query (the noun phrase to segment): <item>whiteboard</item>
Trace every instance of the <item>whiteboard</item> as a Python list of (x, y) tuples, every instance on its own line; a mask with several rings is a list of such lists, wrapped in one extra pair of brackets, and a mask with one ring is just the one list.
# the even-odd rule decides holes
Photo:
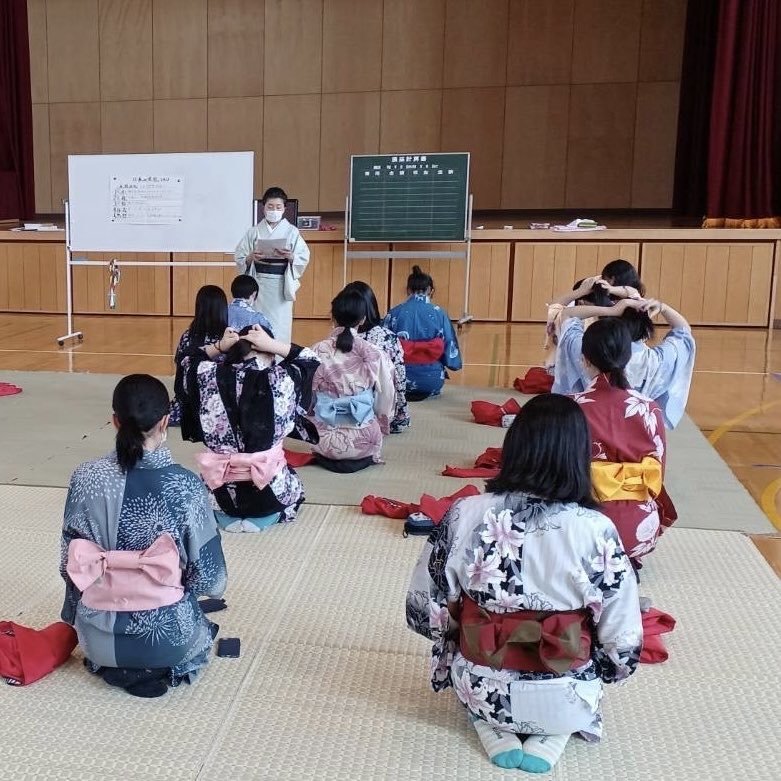
[[(68, 160), (69, 200), (69, 248), (73, 251), (185, 252), (232, 253), (244, 234), (253, 223), (253, 186), (254, 152), (218, 152), (210, 153), (94, 155), (69, 155)], [(133, 193), (136, 198), (125, 198), (121, 193)]]

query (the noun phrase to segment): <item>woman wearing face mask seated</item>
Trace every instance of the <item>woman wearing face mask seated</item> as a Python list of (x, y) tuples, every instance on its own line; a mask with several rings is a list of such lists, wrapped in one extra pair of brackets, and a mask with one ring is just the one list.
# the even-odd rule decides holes
[(292, 334), (293, 306), (302, 276), (309, 262), (310, 252), (299, 231), (283, 216), (287, 199), (286, 192), (277, 186), (267, 189), (262, 198), (264, 217), (261, 222), (249, 229), (236, 248), (235, 259), (238, 274), (249, 274), (257, 280), (260, 289), (255, 304), (256, 309), (267, 317), (271, 324), (272, 332), (282, 343), (290, 343)]
[(61, 618), (76, 629), (88, 669), (136, 696), (157, 697), (182, 681), (190, 682), (207, 663), (217, 627), (204, 616), (196, 598), (202, 595), (220, 597), (225, 590), (227, 574), (221, 543), (206, 489), (198, 477), (174, 462), (165, 444), (170, 399), (162, 382), (148, 375), (131, 375), (120, 380), (113, 395), (114, 424), (117, 429), (116, 450), (104, 458), (80, 465), (71, 478), (63, 521), (60, 572), (67, 585)]
[(320, 465), (335, 472), (355, 472), (381, 461), (383, 435), (388, 434), (395, 406), (394, 376), (392, 363), (382, 349), (359, 337), (358, 331), (366, 316), (365, 302), (360, 292), (344, 289), (332, 302), (332, 320), (336, 327), (328, 338), (314, 345), (313, 350), (320, 362), (313, 381), (314, 404), (311, 410), (312, 420), (318, 431), (320, 442), (312, 449)]
[(282, 445), (285, 437), (290, 436), (312, 442), (317, 442), (317, 433), (301, 412), (310, 405), (312, 378), (319, 362), (311, 350), (275, 340), (257, 325), (242, 330), (219, 363), (209, 360), (206, 354), (185, 359), (185, 387), (191, 405), (199, 411), (200, 431), (198, 438), (209, 450), (196, 455), (202, 477), (213, 493), (221, 512), (216, 513), (219, 526), (230, 532), (258, 532), (278, 522), (293, 521), (304, 498), (303, 485), (297, 473), (286, 464)]

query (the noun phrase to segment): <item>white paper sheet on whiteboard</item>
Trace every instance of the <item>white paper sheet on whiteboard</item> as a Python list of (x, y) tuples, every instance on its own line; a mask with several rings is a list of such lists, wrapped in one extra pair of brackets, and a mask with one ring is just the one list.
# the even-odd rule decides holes
[(180, 176), (164, 175), (141, 175), (130, 176), (112, 175), (110, 186), (110, 218), (113, 223), (139, 225), (175, 225), (182, 222), (184, 206), (184, 178)]

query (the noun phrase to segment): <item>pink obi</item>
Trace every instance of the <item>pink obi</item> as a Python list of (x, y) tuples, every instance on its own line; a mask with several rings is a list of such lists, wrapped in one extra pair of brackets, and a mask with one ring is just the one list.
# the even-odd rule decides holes
[(82, 593), (81, 600), (86, 607), (99, 610), (120, 611), (140, 611), (156, 609), (179, 602), (184, 592), (179, 552), (174, 540), (170, 534), (163, 532), (147, 550), (137, 551), (105, 550), (92, 541), (81, 539), (74, 540), (70, 543), (68, 551), (67, 573), (74, 584)]
[(281, 442), (268, 450), (260, 452), (220, 454), (209, 451), (199, 453), (194, 456), (200, 468), (200, 473), (208, 487), (213, 490), (227, 483), (252, 481), (257, 488), (264, 489), (287, 464)]

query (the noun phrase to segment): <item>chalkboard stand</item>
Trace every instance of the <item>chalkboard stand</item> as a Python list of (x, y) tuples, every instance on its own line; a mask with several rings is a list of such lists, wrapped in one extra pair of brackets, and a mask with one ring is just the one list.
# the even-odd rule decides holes
[[(463, 312), (457, 323), (459, 328), (473, 320), (473, 316), (469, 313), (469, 292), (471, 268), (471, 232), (473, 201), (473, 197), (470, 193), (468, 198), (466, 230), (463, 243), (464, 249), (457, 251), (443, 251), (377, 250), (371, 251), (353, 250), (349, 248), (354, 245), (354, 240), (349, 238), (347, 228), (350, 224), (350, 196), (345, 199), (345, 223), (343, 273), (343, 283), (346, 287), (348, 276), (348, 259), (387, 259), (398, 258), (413, 259), (428, 258), (461, 259), (465, 260), (465, 279)], [(453, 241), (446, 243), (455, 244), (462, 243)]]

